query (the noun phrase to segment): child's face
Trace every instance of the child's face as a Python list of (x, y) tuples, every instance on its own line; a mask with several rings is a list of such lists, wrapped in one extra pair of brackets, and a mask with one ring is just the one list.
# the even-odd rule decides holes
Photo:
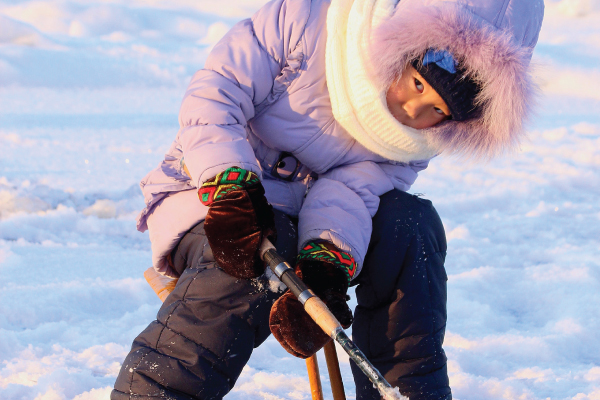
[(388, 90), (386, 97), (388, 108), (394, 117), (402, 124), (417, 129), (423, 129), (431, 127), (449, 118), (450, 112), (446, 104), (436, 91), (424, 80), (414, 67), (408, 65), (398, 80), (393, 83)]

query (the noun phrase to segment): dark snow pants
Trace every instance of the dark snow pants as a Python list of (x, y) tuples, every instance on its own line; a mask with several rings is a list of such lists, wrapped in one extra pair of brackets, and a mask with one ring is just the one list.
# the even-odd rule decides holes
[[(224, 273), (215, 263), (203, 230), (203, 224), (199, 224), (184, 236), (174, 254), (174, 264), (182, 277), (159, 311), (157, 318), (134, 341), (131, 351), (124, 361), (111, 396), (111, 400), (164, 398), (171, 399), (220, 399), (231, 390), (255, 347), (259, 346), (269, 335), (268, 318), (271, 305), (282, 293), (271, 290), (266, 276), (251, 280), (236, 279)], [(352, 330), (354, 341), (391, 384), (413, 400), (451, 400), (444, 354), (442, 347), (446, 318), (446, 276), (443, 264), (446, 250), (445, 236), (440, 219), (430, 202), (400, 191), (393, 191), (382, 196), (379, 210), (373, 219), (373, 235), (356, 290), (358, 305)], [(292, 264), (296, 254), (297, 236), (295, 223), (284, 214), (275, 213), (278, 233), (277, 249)], [(379, 396), (363, 373), (353, 367), (357, 400), (379, 400)]]
[[(446, 240), (443, 225), (430, 201), (399, 191), (392, 191), (382, 196), (378, 211), (373, 220), (373, 233), (363, 268), (357, 279), (356, 293), (358, 305), (355, 311), (352, 329), (353, 340), (366, 356), (394, 387), (399, 387), (401, 393), (413, 400), (451, 399), (446, 366), (446, 357), (442, 347), (446, 323), (446, 284), (447, 278), (444, 266), (446, 251)], [(356, 388), (357, 400), (379, 399), (377, 392), (366, 376), (351, 362)]]

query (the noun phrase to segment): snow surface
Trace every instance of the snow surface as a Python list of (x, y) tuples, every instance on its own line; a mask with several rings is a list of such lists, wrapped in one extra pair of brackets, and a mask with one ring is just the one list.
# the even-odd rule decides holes
[[(137, 183), (163, 156), (176, 132), (178, 106), (192, 72), (201, 67), (211, 46), (236, 20), (250, 15), (264, 0), (52, 0), (42, 1), (0, 0), (0, 398), (6, 400), (107, 399), (120, 365), (134, 337), (154, 318), (160, 302), (141, 276), (150, 263), (149, 236), (135, 231), (135, 216), (144, 204)], [(600, 252), (600, 0), (565, 0), (547, 2), (547, 14), (535, 58), (544, 96), (538, 115), (530, 125), (530, 139), (519, 152), (480, 166), (449, 157), (439, 157), (421, 175), (412, 191), (432, 199), (444, 221), (449, 241), (446, 269), (449, 277), (448, 326), (445, 344), (455, 399), (600, 399)], [(271, 338), (254, 354), (228, 399), (310, 399), (304, 362), (290, 356)], [(355, 396), (347, 357), (340, 355), (348, 399)], [(323, 375), (326, 398), (330, 398), (327, 374)]]

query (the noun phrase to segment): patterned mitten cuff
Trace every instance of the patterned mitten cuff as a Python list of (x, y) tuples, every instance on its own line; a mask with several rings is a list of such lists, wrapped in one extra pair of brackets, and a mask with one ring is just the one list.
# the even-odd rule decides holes
[(329, 242), (324, 241), (320, 242), (311, 241), (304, 246), (300, 251), (297, 258), (298, 264), (314, 261), (330, 264), (340, 268), (345, 275), (349, 284), (357, 270), (357, 265), (352, 255), (346, 252), (339, 250), (336, 246)]
[(244, 189), (260, 182), (259, 176), (253, 172), (237, 167), (231, 167), (220, 173), (213, 178), (203, 183), (198, 191), (198, 195), (201, 203), (208, 207), (210, 205), (216, 200), (220, 199), (226, 194), (234, 190)]

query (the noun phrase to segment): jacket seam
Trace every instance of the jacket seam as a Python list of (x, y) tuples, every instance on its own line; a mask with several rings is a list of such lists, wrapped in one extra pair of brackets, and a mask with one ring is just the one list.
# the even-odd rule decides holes
[[(294, 72), (294, 76), (288, 81), (281, 84), (286, 87), (277, 96), (272, 99), (270, 103), (260, 108), (259, 112), (255, 113), (255, 115), (251, 119), (255, 119), (265, 113), (269, 108), (273, 104), (281, 100), (290, 95), (289, 89), (295, 81), (301, 76), (303, 70), (302, 68), (305, 64), (305, 54), (302, 50), (302, 61), (300, 67)], [(289, 60), (288, 62), (289, 55), (293, 54), (296, 50), (303, 42), (303, 35), (296, 46), (285, 59), (285, 63), (283, 67), (273, 81), (273, 86), (270, 93), (273, 94), (277, 80), (277, 79), (288, 65), (289, 67)], [(256, 110), (260, 105), (269, 100), (267, 96), (264, 100), (254, 106)]]
[[(305, 36), (308, 23), (312, 14), (313, 1), (309, 0), (308, 14), (302, 28), (298, 41), (285, 57), (283, 61), (285, 62), (276, 78), (273, 81), (274, 84), (279, 75), (289, 64), (289, 56), (296, 52), (296, 51), (301, 45), (302, 61), (294, 76), (286, 86), (285, 90), (281, 92), (279, 96), (272, 101), (272, 104), (290, 95), (289, 91), (292, 84), (298, 80), (306, 66), (307, 62), (306, 57)], [(257, 42), (263, 51), (269, 55), (273, 60), (279, 64), (279, 61), (274, 58), (264, 47), (256, 35), (254, 28), (254, 20), (252, 20), (252, 30)], [(252, 118), (255, 118), (263, 114), (270, 106), (265, 106)], [(293, 153), (296, 150), (292, 150)]]
[[(286, 86), (285, 90), (278, 97), (276, 101), (278, 101), (283, 98), (291, 96), (290, 90), (293, 84), (302, 76), (303, 72), (306, 68), (307, 61), (306, 60), (306, 53), (304, 43), (304, 31), (303, 33), (294, 49), (290, 53), (290, 55), (294, 53), (301, 46), (301, 52), (302, 60), (298, 68), (295, 72), (294, 76), (289, 82)], [(288, 59), (289, 55), (286, 58), (286, 63), (284, 67), (289, 65)]]
[[(162, 356), (175, 360), (181, 361), (177, 359), (162, 352), (156, 348), (154, 349), (150, 347), (142, 346), (148, 351), (137, 364), (133, 371), (137, 370), (137, 366), (139, 366), (144, 359), (152, 352), (154, 352)], [(176, 392), (184, 395), (188, 397), (192, 397), (187, 394), (176, 389), (171, 388), (164, 385), (154, 379), (146, 374), (142, 371), (137, 371), (137, 373), (145, 376), (153, 380), (155, 384), (166, 390)], [(133, 394), (131, 389), (133, 384), (133, 378), (130, 384), (130, 400), (132, 395), (136, 397), (141, 396)], [(178, 363), (189, 372), (193, 374), (193, 372), (181, 362)], [(164, 396), (156, 396), (144, 395), (145, 397), (160, 398), (164, 398)]]
[[(308, 15), (304, 21), (302, 32), (300, 33), (298, 42), (294, 45), (292, 50), (287, 54), (284, 57), (280, 62), (271, 54), (267, 50), (259, 39), (256, 33), (254, 26), (255, 23), (254, 18), (250, 18), (253, 36), (258, 44), (261, 50), (271, 58), (279, 65), (288, 59), (289, 55), (292, 54), (304, 36), (306, 28), (307, 23), (310, 18), (312, 9), (312, 0), (308, 0), (310, 4), (308, 11)], [(281, 68), (280, 71), (285, 67), (285, 63)], [(282, 4), (287, 0), (283, 0)]]
[(285, 185), (285, 187), (289, 194), (291, 199), (296, 203), (295, 206), (295, 210), (293, 211), (297, 211), (298, 214), (302, 208), (303, 203), (303, 199), (296, 195), (290, 186), (291, 185)]
[(325, 171), (329, 170), (331, 168), (349, 152), (356, 142), (356, 139), (352, 139), (348, 144), (337, 157), (324, 167)]
[[(236, 123), (195, 123), (185, 124), (180, 120), (180, 130), (183, 130), (189, 127), (204, 126), (208, 126), (212, 125), (217, 126), (227, 126), (240, 125), (246, 127), (248, 120), (252, 118), (247, 118), (241, 107), (240, 110), (246, 121), (244, 124), (240, 123), (236, 118)], [(218, 75), (225, 80), (230, 83), (234, 85), (243, 92), (243, 90), (240, 83), (237, 79), (233, 80), (225, 76), (220, 72), (210, 68), (202, 68), (206, 71), (209, 71)], [(190, 94), (189, 97), (204, 98), (204, 97), (194, 94)], [(184, 100), (189, 96), (185, 95)], [(253, 99), (251, 97), (251, 102), (253, 103)], [(180, 133), (177, 134), (178, 138)], [(243, 95), (246, 95), (245, 91)], [(253, 108), (255, 107), (253, 104)]]
[[(164, 324), (157, 319), (157, 322), (164, 326), (163, 327), (160, 332), (154, 347), (158, 350), (158, 345), (159, 343), (165, 328), (167, 328), (172, 331), (173, 330), (167, 327), (168, 322), (173, 314), (182, 303), (183, 302), (188, 291), (194, 279), (191, 279), (182, 296), (181, 295), (181, 300), (178, 300), (178, 304), (172, 309), (165, 320)], [(200, 272), (198, 271), (197, 270), (196, 275)]]
[[(139, 371), (138, 373), (152, 379), (156, 385), (166, 391), (175, 392), (191, 399), (194, 397), (190, 395), (173, 388), (164, 385), (149, 376), (142, 371)], [(139, 395), (134, 395), (138, 398), (142, 398), (146, 397), (155, 398), (169, 399), (168, 397), (160, 396), (143, 395), (143, 397)], [(161, 356), (172, 358), (159, 352), (157, 353), (161, 355), (163, 355)], [(180, 363), (184, 368), (190, 372), (187, 368)]]
[[(157, 322), (163, 326), (160, 333), (157, 341), (154, 347), (155, 347), (156, 352), (166, 357), (175, 358), (165, 354), (158, 349), (158, 345), (165, 329), (167, 329), (171, 332), (182, 337), (200, 347), (208, 352), (218, 358), (218, 356), (201, 344), (190, 338), (180, 332), (176, 331), (171, 328), (167, 326), (168, 321), (177, 308), (183, 303), (186, 302), (185, 297), (190, 287), (192, 282), (196, 279), (197, 275), (205, 270), (197, 270), (195, 273), (196, 276), (192, 279), (190, 281), (182, 296), (181, 300), (178, 300), (177, 306), (169, 314), (167, 318), (164, 323), (157, 320)], [(215, 363), (209, 361), (210, 365), (223, 376), (227, 376), (216, 367)], [(188, 368), (182, 365), (185, 369), (191, 372)]]
[(131, 400), (132, 391), (133, 383), (133, 375), (137, 369), (137, 368), (145, 358), (149, 355), (150, 351), (147, 351), (146, 354), (144, 354), (135, 366), (136, 367), (133, 367), (132, 375), (129, 387), (130, 400)]
[[(255, 39), (258, 46), (263, 53), (264, 53), (276, 63), (281, 66), (281, 62), (284, 60), (280, 61), (278, 60), (271, 54), (270, 54), (266, 48), (260, 40), (256, 34), (256, 31), (254, 26), (255, 22), (253, 18), (250, 19), (251, 23), (251, 26), (253, 38)], [(280, 71), (284, 68), (282, 67), (280, 69)]]
[[(167, 399), (163, 396), (145, 395), (140, 395), (131, 393), (127, 394), (117, 389), (112, 389), (116, 392), (120, 393), (124, 395), (128, 395), (130, 400), (143, 399), (151, 398), (154, 399)], [(161, 385), (157, 382), (156, 382), (159, 386), (166, 389), (163, 385)], [(169, 388), (169, 390), (173, 390), (171, 389)]]
[[(431, 374), (436, 372), (442, 369), (443, 367), (444, 366), (438, 368), (434, 368), (429, 371), (430, 372), (422, 373), (414, 373), (410, 375), (412, 376), (423, 376)], [(429, 355), (431, 356), (417, 358), (413, 359), (408, 359), (405, 361), (413, 360), (417, 360), (421, 358), (434, 357), (436, 356), (434, 355)], [(404, 361), (406, 360), (401, 360)], [(444, 365), (446, 364), (445, 362)]]
[(322, 135), (325, 130), (333, 123), (335, 119), (332, 115), (324, 125), (307, 141), (291, 151), (291, 152), (295, 154), (299, 154), (306, 150), (307, 147), (309, 146)]
[(500, 12), (498, 15), (494, 24), (495, 27), (500, 28), (500, 27), (506, 16), (506, 11), (507, 13), (508, 6), (511, 0), (505, 0)]
[[(429, 315), (428, 322), (430, 325), (428, 330), (432, 338), (434, 335), (434, 324), (433, 301), (432, 302), (433, 295), (431, 285), (431, 280), (429, 276), (430, 274), (427, 267), (427, 264), (424, 259), (423, 262), (418, 263), (423, 267), (423, 272), (428, 283), (427, 287), (428, 289), (428, 313)], [(421, 238), (419, 246), (423, 250), (424, 244)], [(417, 232), (417, 235), (421, 236), (420, 228)]]
[[(166, 329), (175, 334), (185, 339), (206, 351), (208, 353), (212, 355), (216, 358), (219, 358), (215, 353), (208, 349), (204, 346), (191, 339), (185, 335), (170, 328), (158, 321), (159, 324), (164, 325), (162, 330)], [(175, 360), (187, 371), (194, 375), (196, 375), (191, 369), (183, 364), (180, 359), (169, 355), (158, 349), (156, 345), (154, 349), (148, 348), (149, 350), (154, 351), (162, 356)], [(218, 368), (217, 368), (215, 363), (203, 357), (212, 368), (215, 371), (227, 379), (227, 374), (223, 372)]]

